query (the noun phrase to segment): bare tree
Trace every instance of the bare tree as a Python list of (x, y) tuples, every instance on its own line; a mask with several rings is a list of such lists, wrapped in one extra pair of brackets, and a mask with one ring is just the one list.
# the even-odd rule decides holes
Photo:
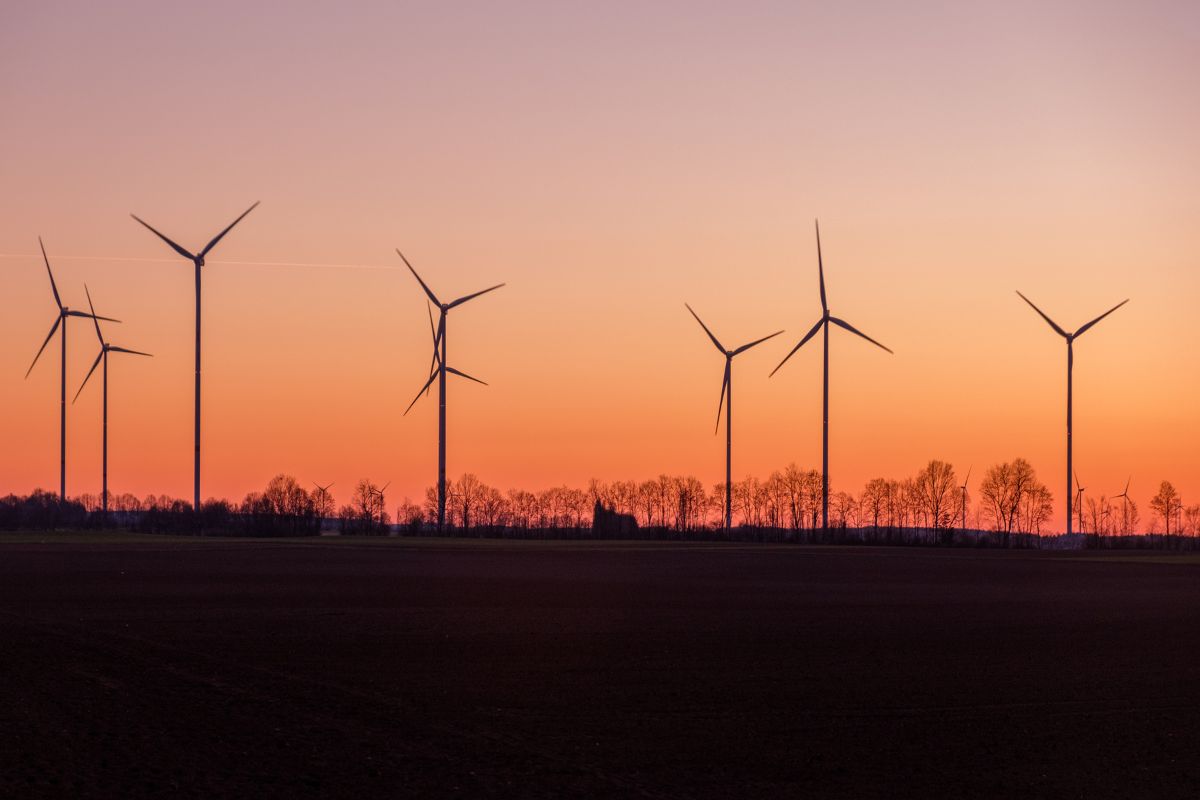
[(1047, 521), (1052, 510), (1053, 497), (1048, 488), (1038, 480), (1032, 467), (1024, 459), (1018, 458), (1012, 462), (995, 465), (987, 469), (980, 487), (980, 498), (983, 512), (990, 520), (995, 530), (1003, 534), (1006, 546), (1010, 534), (1014, 531), (1027, 533), (1040, 532), (1040, 527)]
[(1195, 537), (1200, 536), (1200, 505), (1191, 505), (1186, 508), (1183, 513), (1184, 523), (1183, 533), (1190, 536)]
[(881, 517), (884, 515), (888, 498), (888, 482), (881, 478), (875, 478), (868, 481), (861, 495), (861, 501), (865, 517), (869, 519), (873, 528), (878, 529)]
[(957, 484), (953, 467), (948, 463), (938, 460), (931, 460), (917, 476), (915, 482), (917, 494), (929, 527), (936, 529), (940, 527), (949, 527), (953, 514), (954, 503), (957, 492)]
[(1161, 482), (1159, 491), (1150, 502), (1151, 508), (1163, 519), (1166, 535), (1170, 536), (1172, 518), (1177, 512), (1182, 503), (1179, 493), (1169, 481), (1165, 480)]

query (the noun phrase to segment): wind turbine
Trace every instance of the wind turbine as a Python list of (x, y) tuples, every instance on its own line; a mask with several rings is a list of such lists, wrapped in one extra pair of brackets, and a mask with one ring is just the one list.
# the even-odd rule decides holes
[[(65, 396), (67, 345), (67, 320), (71, 317), (95, 318), (94, 311), (90, 314), (70, 309), (63, 305), (54, 280), (52, 272), (41, 237), (39, 235), (39, 244), (48, 273), (55, 302), (58, 308), (58, 313), (50, 331), (26, 373), (26, 379), (29, 375), (52, 338), (61, 324), (60, 408), (60, 499), (66, 501), (65, 479), (66, 469), (66, 405)], [(105, 317), (99, 317), (107, 321), (120, 322), (117, 320)]]
[(1131, 476), (1130, 476), (1123, 492), (1115, 496), (1114, 499), (1121, 498), (1123, 501), (1122, 533), (1126, 532), (1125, 528), (1128, 524), (1128, 514), (1127, 510), (1128, 500), (1128, 491), (1131, 481)]
[(380, 521), (381, 527), (384, 523), (384, 516), (386, 512), (385, 496), (384, 493), (390, 484), (390, 481), (380, 488), (372, 490), (372, 494), (378, 497), (380, 508)]
[(1069, 499), (1072, 495), (1071, 480), (1073, 474), (1072, 459), (1072, 382), (1073, 360), (1073, 341), (1104, 318), (1128, 302), (1128, 298), (1098, 317), (1087, 323), (1072, 333), (1068, 333), (1052, 320), (1025, 296), (1017, 290), (1018, 295), (1043, 318), (1052, 329), (1066, 340), (1067, 344), (1067, 449), (1066, 472), (1066, 492), (1065, 496), (1068, 500), (1066, 534), (1071, 535), (1071, 514)]
[(731, 500), (732, 398), (732, 359), (737, 355), (783, 332), (781, 330), (732, 350), (727, 350), (702, 321), (693, 309), (685, 302), (685, 306), (700, 325), (718, 350), (725, 358), (724, 374), (714, 435), (719, 429), (722, 405), (724, 405), (726, 416), (726, 465), (725, 488), (725, 530), (730, 532), (732, 519)]
[(315, 494), (316, 502), (318, 505), (318, 533), (319, 533), (321, 525), (325, 518), (324, 513), (327, 502), (332, 508), (332, 498), (329, 489), (334, 485), (334, 481), (325, 486), (321, 486), (314, 481), (313, 484), (317, 490)]
[(100, 345), (100, 351), (72, 401), (75, 402), (98, 365), (103, 361), (102, 442), (102, 512), (107, 518), (109, 495), (108, 491), (107, 470), (108, 433), (107, 428), (108, 393), (108, 380), (107, 369), (109, 352), (151, 356), (151, 354), (115, 346), (104, 340), (96, 315), (90, 292), (85, 283), (85, 289)]
[(256, 202), (218, 234), (198, 253), (194, 254), (179, 245), (132, 213), (133, 218), (156, 235), (183, 257), (193, 262), (195, 285), (195, 366), (194, 407), (194, 510), (199, 513), (201, 498), (200, 478), (201, 424), (201, 270), (205, 263), (205, 257), (226, 234), (260, 203)]
[(1083, 494), (1086, 488), (1081, 486), (1078, 477), (1077, 473), (1075, 473), (1075, 482), (1077, 493), (1077, 502), (1079, 526), (1079, 531), (1082, 535), (1084, 531), (1083, 506), (1082, 500)]
[(964, 532), (966, 528), (965, 520), (967, 497), (967, 489), (969, 481), (969, 477), (973, 468), (973, 464), (969, 469), (967, 474), (964, 480), (964, 484), (960, 485), (962, 506), (961, 517), (961, 521)]
[(416, 402), (430, 387), (434, 380), (439, 381), (438, 502), (438, 532), (444, 531), (446, 495), (446, 374), (450, 373), (485, 385), (487, 383), (447, 365), (447, 318), (450, 310), (476, 297), (502, 287), (504, 283), (461, 297), (449, 303), (442, 303), (421, 278), (401, 251), (397, 248), (398, 254), (412, 273), (430, 300), (440, 311), (439, 321), (433, 332), (433, 348), (434, 352), (429, 378), (404, 413), (406, 415)]
[(820, 299), (822, 308), (822, 316), (817, 322), (771, 373), (771, 377), (809, 340), (816, 334), (819, 329), (823, 329), (823, 405), (822, 428), (822, 529), (828, 531), (828, 496), (829, 486), (828, 463), (829, 448), (828, 444), (829, 414), (829, 324), (834, 324), (862, 338), (888, 352), (895, 354), (890, 349), (860, 331), (841, 319), (831, 316), (827, 302), (823, 271), (823, 265), (819, 233), (819, 224), (815, 221), (818, 257)]

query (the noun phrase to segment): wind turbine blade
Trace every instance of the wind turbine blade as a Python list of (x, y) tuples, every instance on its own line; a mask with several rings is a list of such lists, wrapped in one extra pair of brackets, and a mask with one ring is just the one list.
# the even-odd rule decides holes
[(427, 381), (418, 392), (412, 401), (406, 409), (403, 415), (406, 415), (431, 385), (436, 378), (438, 373), (434, 372), (429, 377)]
[(150, 357), (153, 357), (153, 354), (115, 346), (109, 346), (109, 350), (112, 352), (118, 352), (138, 355)]
[(963, 488), (965, 488), (969, 482), (969, 478), (971, 473), (973, 469), (973, 465), (971, 465), (966, 476), (964, 480)]
[(247, 215), (258, 206), (260, 201), (257, 201), (240, 215), (206, 245), (200, 253), (198, 257), (202, 258), (236, 225)]
[(714, 435), (719, 431), (724, 401), (728, 390), (731, 374), (731, 360), (727, 357), (723, 378), (715, 427), (714, 428)]
[(51, 339), (57, 330), (62, 320), (61, 314), (55, 321), (48, 335), (39, 349), (25, 376), (27, 378)]
[(390, 481), (387, 483), (382, 487), (378, 490), (380, 495), (382, 495), (385, 490), (390, 486)]
[(396, 247), (396, 251), (410, 270), (432, 302), (440, 308), (441, 304), (436, 296), (421, 278), (400, 250)]
[(828, 312), (825, 284), (823, 274), (823, 264), (821, 246), (819, 232), (819, 220), (814, 220), (818, 253), (819, 278), (820, 298), (823, 312)]
[(141, 219), (135, 215), (131, 214), (133, 218), (152, 232), (174, 249), (177, 253), (190, 260), (195, 260), (196, 256), (189, 252)]
[(77, 398), (95, 370), (102, 360), (104, 355), (104, 349), (102, 348), (96, 359), (93, 363), (72, 401), (73, 405)]
[(451, 373), (456, 375), (484, 385), (488, 385), (487, 383), (471, 376), (452, 367), (446, 366), (446, 370)]
[[(445, 327), (446, 319), (444, 313), (439, 320), (437, 331), (434, 342), (433, 360), (431, 364), (431, 375), (435, 374), (435, 368), (440, 368), (442, 365), (442, 361), (440, 348), (441, 342), (445, 332)], [(428, 393), (428, 387), (425, 392)]]
[(98, 339), (102, 347), (103, 347), (105, 343), (95, 313), (94, 305), (90, 296), (90, 290), (85, 282), (85, 292), (87, 296), (88, 302)]
[(440, 348), (441, 326), (435, 328), (433, 323), (430, 303), (427, 300), (427, 309), (433, 343), (433, 352), (431, 360), (430, 373), (432, 374), (437, 366), (440, 362)]
[(863, 338), (890, 353), (895, 354), (892, 350), (873, 339), (839, 318), (829, 317), (831, 322)]
[(67, 316), (71, 316), (85, 318), (91, 318), (108, 321), (119, 323), (122, 322), (119, 320), (99, 315), (95, 315), (84, 312), (73, 310), (69, 310), (65, 312)]
[(725, 353), (725, 349), (723, 346), (707, 326), (702, 321), (693, 309), (685, 301), (685, 306), (707, 334), (717, 349), (723, 354)]
[(1017, 289), (1017, 294), (1039, 314), (1057, 333), (1065, 338), (1068, 338), (1068, 334), (1059, 326), (1018, 290)]
[(427, 300), (427, 313), (432, 337), (435, 345), (439, 343), (439, 334), (434, 324), (432, 317), (431, 305)]
[(57, 305), (61, 309), (62, 305), (59, 293), (58, 293), (46, 252), (40, 235), (38, 238), (40, 247), (42, 252), (45, 264), (49, 275), (53, 294)]
[(810, 330), (769, 375), (772, 376), (809, 340), (811, 339), (825, 322), (824, 316)]
[(744, 345), (734, 350), (733, 355), (739, 354), (757, 345), (783, 333), (785, 331), (781, 330)]
[(448, 305), (448, 309), (453, 308), (483, 294), (493, 291), (506, 285), (505, 283), (499, 284), (457, 299), (453, 301)]
[(1127, 481), (1127, 484), (1125, 488), (1124, 493), (1127, 497), (1127, 493), (1131, 482), (1131, 475), (1130, 477)]
[(1130, 301), (1126, 299), (1098, 317), (1082, 326), (1074, 333), (1074, 337), (1077, 338), (1104, 318), (1112, 313), (1128, 302)]

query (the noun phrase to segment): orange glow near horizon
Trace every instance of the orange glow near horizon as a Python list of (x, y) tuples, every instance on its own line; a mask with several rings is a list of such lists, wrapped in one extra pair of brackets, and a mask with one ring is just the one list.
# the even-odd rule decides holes
[[(730, 347), (785, 327), (787, 332), (734, 360), (734, 476), (766, 475), (789, 464), (820, 468), (821, 356), (818, 336), (771, 379), (766, 376), (820, 316), (812, 219), (820, 217), (830, 310), (894, 350), (894, 357), (836, 328), (831, 340), (831, 489), (858, 492), (870, 477), (908, 477), (934, 457), (977, 479), (993, 463), (1024, 456), (1056, 496), (1055, 530), (1063, 526), (1066, 344), (1013, 293), (1018, 288), (1068, 330), (1129, 297), (1131, 302), (1079, 339), (1075, 351), (1075, 466), (1090, 495), (1118, 494), (1129, 477), (1144, 522), (1159, 481), (1171, 479), (1188, 505), (1200, 498), (1199, 327), (1200, 109), (1196, 105), (1200, 12), (1193, 4), (1071, 4), (924, 8), (664, 5), (654, 10), (479, 6), (468, 16), (431, 6), (365, 5), (353, 21), (334, 8), (306, 3), (285, 20), (264, 8), (61, 5), (6, 9), (0, 32), (0, 105), (6, 121), (0, 235), (5, 311), (0, 317), (0, 494), (58, 487), (58, 348), (51, 345), (27, 381), (21, 378), (53, 321), (54, 305), (36, 244), (42, 234), (65, 304), (84, 309), (87, 283), (111, 342), (155, 355), (110, 359), (109, 481), (112, 491), (191, 497), (193, 297), (192, 268), (128, 216), (132, 211), (186, 247), (199, 247), (256, 199), (263, 203), (212, 252), (204, 277), (204, 495), (239, 499), (281, 472), (328, 484), (340, 504), (360, 477), (392, 484), (387, 503), (421, 499), (436, 479), (437, 389), (401, 415), (426, 376), (431, 347), (423, 293), (393, 251), (399, 246), (438, 295), (450, 299), (504, 281), (508, 286), (451, 312), (448, 362), (491, 385), (449, 379), (448, 469), (507, 489), (691, 473), (710, 487), (723, 479), (724, 435), (712, 435), (723, 362), (684, 307), (686, 300)], [(68, 412), (68, 493), (100, 491), (100, 385), (96, 377)], [(87, 320), (70, 322), (68, 402), (98, 350)], [(181, 42), (207, 42), (197, 60)]]

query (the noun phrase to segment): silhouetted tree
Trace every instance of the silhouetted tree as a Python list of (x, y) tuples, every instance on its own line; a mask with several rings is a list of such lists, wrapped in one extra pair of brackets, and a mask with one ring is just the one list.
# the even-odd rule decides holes
[(1052, 507), (1052, 494), (1037, 478), (1033, 468), (1024, 459), (1018, 458), (1011, 462), (992, 466), (986, 472), (980, 487), (980, 496), (985, 514), (990, 518), (995, 530), (1002, 533), (1005, 546), (1009, 545), (1009, 538), (1013, 531), (1024, 532), (1036, 532), (1049, 517)]
[(916, 495), (921, 505), (928, 527), (936, 529), (940, 527), (949, 527), (957, 489), (954, 468), (949, 464), (939, 460), (931, 460), (924, 469), (919, 472), (915, 480)]
[(1159, 491), (1150, 502), (1151, 508), (1163, 519), (1166, 535), (1169, 536), (1171, 532), (1172, 517), (1176, 514), (1178, 508), (1182, 503), (1179, 495), (1174, 486), (1167, 480), (1161, 482)]

